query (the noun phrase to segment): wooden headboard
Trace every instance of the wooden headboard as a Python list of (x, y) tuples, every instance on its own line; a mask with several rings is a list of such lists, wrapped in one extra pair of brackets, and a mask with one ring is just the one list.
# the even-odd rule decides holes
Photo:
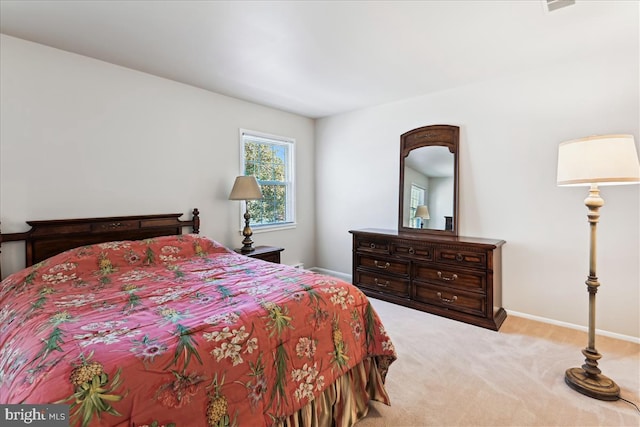
[(192, 220), (180, 220), (181, 213), (169, 214), (72, 219), (34, 221), (26, 221), (32, 227), (29, 231), (20, 233), (0, 233), (0, 245), (4, 242), (25, 241), (26, 250), (25, 263), (27, 267), (67, 250), (86, 245), (121, 240), (137, 240), (168, 235), (181, 235), (184, 227), (191, 227), (194, 233), (199, 233), (200, 223), (198, 208), (192, 210)]

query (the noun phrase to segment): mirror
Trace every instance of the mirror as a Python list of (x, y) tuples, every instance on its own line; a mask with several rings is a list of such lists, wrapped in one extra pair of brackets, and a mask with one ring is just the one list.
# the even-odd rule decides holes
[(458, 236), (458, 157), (459, 131), (458, 126), (440, 125), (431, 125), (411, 130), (401, 136), (400, 164), (399, 213), (398, 231), (410, 233), (440, 234)]

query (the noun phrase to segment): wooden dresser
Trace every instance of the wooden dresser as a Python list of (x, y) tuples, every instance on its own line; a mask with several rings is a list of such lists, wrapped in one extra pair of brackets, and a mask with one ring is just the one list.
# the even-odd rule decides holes
[(369, 296), (394, 303), (494, 330), (498, 330), (506, 317), (506, 312), (501, 306), (501, 248), (505, 241), (499, 240), (450, 236), (420, 235), (405, 235), (393, 230), (363, 229), (349, 231), (353, 236), (353, 283)]

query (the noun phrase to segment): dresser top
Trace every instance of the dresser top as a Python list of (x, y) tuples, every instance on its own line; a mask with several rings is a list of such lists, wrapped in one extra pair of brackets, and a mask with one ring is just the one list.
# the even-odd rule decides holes
[(428, 234), (421, 234), (401, 233), (396, 230), (371, 228), (364, 228), (366, 229), (349, 230), (349, 233), (356, 234), (362, 234), (377, 235), (383, 237), (392, 237), (411, 240), (428, 241), (447, 243), (456, 243), (465, 244), (486, 245), (499, 247), (506, 243), (504, 240), (461, 236), (434, 235)]

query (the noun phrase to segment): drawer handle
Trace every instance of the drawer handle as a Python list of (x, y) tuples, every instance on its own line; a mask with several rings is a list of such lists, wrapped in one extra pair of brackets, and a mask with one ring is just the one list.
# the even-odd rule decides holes
[(383, 287), (387, 287), (389, 285), (389, 281), (385, 281), (385, 283), (380, 283), (378, 279), (376, 278), (374, 278), (374, 283), (378, 286)]
[(437, 292), (437, 295), (440, 300), (447, 303), (453, 303), (457, 300), (457, 296), (455, 294), (451, 299), (443, 297), (442, 296), (441, 292)]
[(383, 265), (379, 264), (377, 260), (374, 260), (374, 262), (375, 266), (381, 269), (387, 269), (390, 265), (389, 261), (384, 264)]
[(115, 222), (108, 225), (109, 228), (113, 228), (113, 229), (121, 227), (123, 225), (119, 222)]
[(457, 279), (458, 278), (457, 274), (454, 274), (450, 277), (444, 276), (442, 272), (438, 270), (437, 274), (440, 279), (448, 281), (453, 281)]
[(408, 251), (408, 253), (413, 255), (414, 253), (415, 255), (415, 251), (413, 247), (410, 247)]
[(377, 246), (373, 243), (371, 243), (370, 246), (371, 249), (375, 249), (376, 247)]
[(462, 254), (458, 253), (455, 257), (456, 261), (461, 262), (464, 260), (464, 256)]

